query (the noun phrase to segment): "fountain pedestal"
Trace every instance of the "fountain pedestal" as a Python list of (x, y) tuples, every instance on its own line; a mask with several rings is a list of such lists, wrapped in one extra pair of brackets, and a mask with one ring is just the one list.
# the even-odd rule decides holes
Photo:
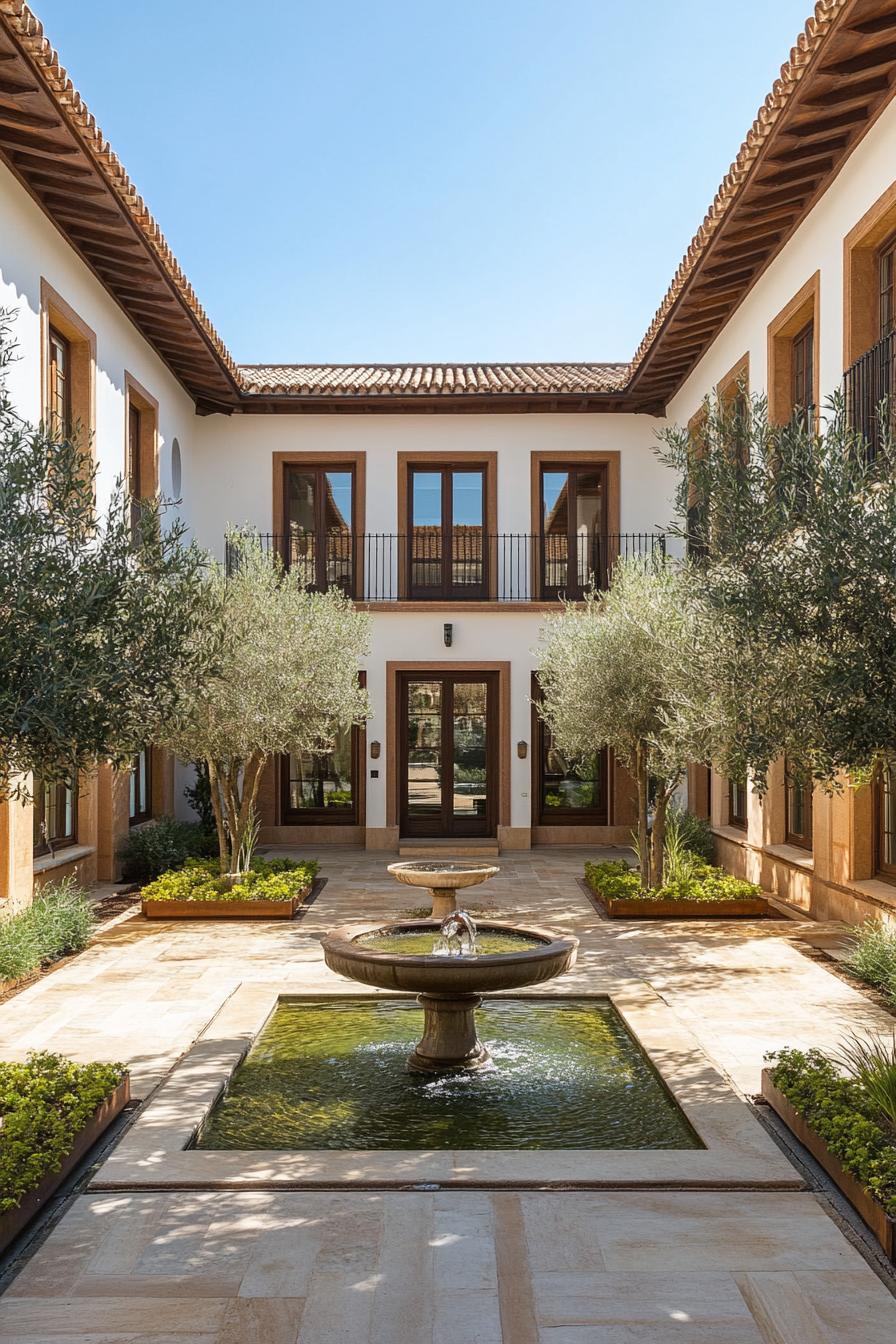
[(482, 1001), (481, 996), (475, 993), (448, 995), (421, 993), (417, 998), (424, 1012), (424, 1033), (407, 1061), (410, 1071), (440, 1073), (448, 1071), (478, 1069), (489, 1062), (490, 1054), (478, 1038), (475, 1013)]

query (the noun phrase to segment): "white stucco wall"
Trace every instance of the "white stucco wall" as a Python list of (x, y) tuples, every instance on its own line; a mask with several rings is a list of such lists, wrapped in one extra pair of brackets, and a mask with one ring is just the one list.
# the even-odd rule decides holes
[(17, 346), (17, 359), (8, 372), (8, 383), (17, 411), (32, 423), (41, 419), (40, 308), (42, 277), (96, 334), (95, 423), (94, 453), (98, 464), (97, 491), (101, 507), (107, 500), (116, 478), (124, 474), (126, 432), (124, 371), (129, 372), (159, 403), (159, 459), (161, 492), (172, 496), (172, 442), (177, 436), (184, 459), (189, 456), (191, 438), (197, 419), (191, 399), (124, 313), (6, 167), (0, 163), (0, 307), (15, 312), (12, 334)]

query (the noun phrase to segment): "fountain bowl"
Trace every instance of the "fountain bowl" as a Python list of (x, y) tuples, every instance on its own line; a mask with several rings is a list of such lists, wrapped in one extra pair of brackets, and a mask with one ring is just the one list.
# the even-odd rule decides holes
[(412, 1072), (431, 1073), (478, 1069), (489, 1063), (489, 1053), (477, 1036), (475, 1014), (483, 994), (541, 984), (567, 971), (575, 962), (579, 941), (572, 937), (558, 938), (553, 932), (535, 927), (521, 927), (493, 922), (478, 922), (477, 935), (499, 934), (528, 938), (534, 944), (518, 951), (451, 955), (404, 953), (392, 950), (379, 950), (363, 944), (365, 936), (431, 932), (434, 942), (440, 936), (441, 920), (381, 924), (371, 923), (344, 925), (322, 939), (325, 963), (335, 973), (379, 989), (416, 993), (424, 1014), (424, 1031), (407, 1063)]
[(456, 891), (479, 884), (496, 875), (500, 870), (498, 866), (482, 863), (435, 860), (417, 860), (398, 862), (388, 865), (388, 872), (399, 881), (407, 885), (428, 888), (432, 898), (432, 913), (434, 918), (441, 919), (456, 910)]

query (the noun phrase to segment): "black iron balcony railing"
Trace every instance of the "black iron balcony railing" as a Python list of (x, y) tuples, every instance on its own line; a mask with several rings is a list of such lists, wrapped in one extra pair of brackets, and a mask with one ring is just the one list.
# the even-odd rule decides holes
[(844, 375), (844, 390), (846, 409), (849, 422), (854, 431), (862, 436), (868, 446), (868, 458), (873, 461), (879, 454), (885, 429), (888, 425), (892, 434), (894, 411), (894, 393), (896, 389), (896, 330), (879, 341), (857, 360)]
[[(666, 554), (664, 533), (608, 534), (569, 537), (566, 532), (546, 534), (486, 534), (474, 527), (458, 527), (448, 534), (437, 528), (420, 527), (410, 534), (353, 533), (341, 529), (325, 533), (251, 534), (266, 553), (275, 554), (312, 589), (339, 588), (360, 603), (411, 600), (526, 602), (564, 598), (579, 599), (591, 588), (605, 589), (617, 559)], [(238, 562), (236, 544), (227, 540), (225, 563), (231, 573)]]

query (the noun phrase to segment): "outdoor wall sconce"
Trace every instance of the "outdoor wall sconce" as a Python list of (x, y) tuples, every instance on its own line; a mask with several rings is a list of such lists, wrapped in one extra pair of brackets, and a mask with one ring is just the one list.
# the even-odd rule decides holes
[(528, 742), (522, 740), (517, 743), (517, 754), (520, 759), (526, 759), (528, 752)]
[(443, 627), (444, 646), (451, 648), (453, 639), (453, 627), (452, 623), (445, 623)]
[(371, 759), (376, 760), (380, 758), (381, 745), (379, 741), (372, 741), (370, 744), (370, 755)]

